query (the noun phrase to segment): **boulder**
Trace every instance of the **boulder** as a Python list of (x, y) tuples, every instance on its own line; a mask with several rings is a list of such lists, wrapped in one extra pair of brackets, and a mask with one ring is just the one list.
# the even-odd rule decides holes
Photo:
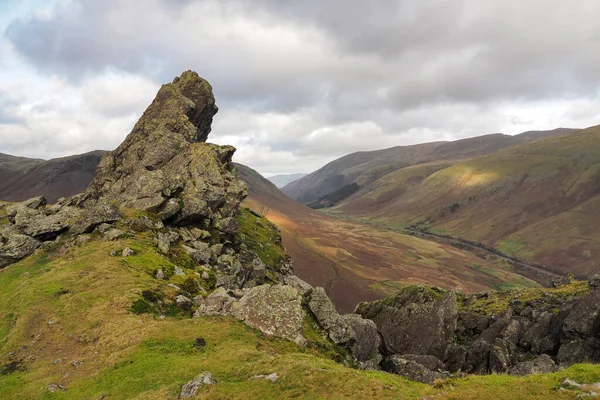
[(590, 362), (595, 363), (600, 362), (600, 340), (591, 336), (590, 338), (570, 341), (561, 344), (558, 352), (557, 359), (558, 363), (567, 365), (575, 363), (579, 363)]
[(42, 242), (31, 237), (23, 234), (15, 227), (9, 224), (0, 226), (0, 268), (5, 267), (22, 259), (32, 254), (36, 249), (42, 245)]
[(584, 339), (593, 336), (598, 331), (598, 327), (600, 308), (600, 290), (592, 290), (576, 304), (564, 321), (563, 328), (564, 338), (571, 340)]
[(467, 351), (466, 346), (456, 344), (452, 344), (448, 347), (445, 362), (446, 367), (449, 372), (454, 373), (459, 372), (463, 367), (466, 361)]
[(503, 373), (507, 371), (511, 365), (511, 360), (510, 353), (508, 347), (504, 341), (498, 338), (493, 341), (493, 344), (490, 349), (489, 356), (489, 372), (494, 373)]
[(355, 311), (363, 317), (374, 321), (383, 340), (383, 347), (387, 354), (428, 354), (444, 359), (457, 327), (457, 317), (458, 313), (455, 292), (418, 285), (404, 288), (397, 294), (390, 298), (369, 303), (360, 303)]
[(213, 377), (211, 372), (204, 372), (197, 376), (189, 382), (184, 385), (181, 390), (178, 398), (181, 399), (188, 398), (192, 398), (196, 396), (199, 390), (202, 386), (209, 385), (214, 385), (216, 382)]
[(104, 240), (111, 241), (117, 240), (124, 237), (127, 234), (123, 231), (118, 229), (110, 229), (104, 233), (103, 236)]
[(121, 255), (123, 256), (121, 257), (128, 257), (134, 255), (135, 253), (131, 248), (127, 247), (125, 247), (122, 251)]
[(325, 330), (332, 341), (337, 344), (344, 344), (353, 342), (356, 338), (354, 331), (346, 319), (342, 318), (337, 311), (323, 288), (318, 287), (307, 295), (307, 306), (316, 318), (320, 326)]
[(433, 384), (436, 379), (448, 378), (448, 374), (435, 371), (432, 371), (423, 365), (403, 356), (394, 355), (386, 358), (382, 363), (383, 369), (386, 371), (406, 377), (408, 379), (419, 382), (429, 384)]
[(489, 356), (491, 348), (490, 344), (482, 339), (478, 339), (468, 347), (465, 362), (462, 369), (465, 372), (475, 374), (487, 374), (489, 371)]
[(275, 285), (277, 286), (263, 285), (251, 289), (238, 301), (233, 303), (231, 307), (231, 314), (251, 327), (259, 330), (265, 334), (282, 338), (293, 341), (302, 347), (307, 342), (303, 335), (304, 312), (302, 308), (302, 299), (297, 290), (289, 286)]
[(96, 204), (82, 210), (76, 220), (70, 227), (70, 232), (77, 235), (79, 234), (90, 233), (98, 226), (104, 223), (111, 223), (120, 220), (122, 216), (119, 211), (114, 205), (103, 202), (97, 202)]
[(157, 238), (157, 246), (162, 254), (166, 254), (169, 252), (171, 244), (175, 242), (179, 239), (179, 233), (172, 231), (164, 233), (158, 233)]
[(512, 367), (508, 372), (511, 375), (518, 375), (520, 376), (536, 374), (558, 372), (558, 367), (552, 359), (547, 354), (542, 354), (533, 360), (519, 363)]
[(348, 314), (341, 317), (350, 327), (353, 330), (355, 339), (350, 346), (350, 352), (362, 369), (370, 368), (372, 369), (377, 368), (382, 359), (379, 349), (381, 342), (375, 323), (371, 320), (363, 319), (359, 314)]
[(185, 311), (189, 311), (192, 307), (194, 303), (193, 302), (192, 300), (187, 297), (182, 295), (178, 295), (176, 298), (176, 305), (181, 309)]
[[(202, 315), (212, 316), (219, 315), (228, 315), (235, 300), (223, 287), (216, 289), (204, 299), (195, 312), (193, 317), (198, 317)], [(196, 302), (200, 302), (200, 298), (195, 298)]]
[(295, 275), (284, 275), (283, 280), (284, 284), (294, 287), (302, 296), (306, 296), (309, 292), (313, 290), (312, 286)]

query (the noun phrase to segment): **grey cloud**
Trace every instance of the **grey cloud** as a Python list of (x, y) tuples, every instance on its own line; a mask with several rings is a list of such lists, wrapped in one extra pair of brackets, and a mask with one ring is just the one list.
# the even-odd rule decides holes
[(147, 1), (143, 7), (126, 0), (83, 0), (60, 3), (49, 17), (24, 16), (10, 23), (3, 37), (42, 74), (65, 77), (73, 88), (79, 89), (92, 113), (102, 114), (101, 122), (140, 113), (154, 93), (124, 103), (107, 101), (105, 95), (86, 95), (86, 84), (110, 71), (141, 77), (157, 86), (186, 69), (195, 69), (212, 83), (221, 111), (216, 117), (212, 138), (237, 141), (241, 156), (264, 172), (294, 172), (292, 163), (319, 166), (319, 162), (351, 151), (495, 132), (509, 126), (529, 126), (540, 120), (523, 114), (513, 115), (504, 106), (507, 102), (524, 107), (537, 102), (588, 101), (585, 111), (568, 111), (563, 120), (574, 121), (578, 115), (586, 122), (597, 116), (592, 106), (598, 102), (600, 83), (600, 26), (596, 22), (600, 4), (595, 0), (561, 1), (549, 0), (495, 0), (477, 1), (455, 0), (375, 0), (367, 2), (356, 0), (207, 0)]

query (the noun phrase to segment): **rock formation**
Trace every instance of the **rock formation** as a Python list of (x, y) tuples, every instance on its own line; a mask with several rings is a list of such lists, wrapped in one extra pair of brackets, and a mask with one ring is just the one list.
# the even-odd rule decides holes
[(599, 318), (600, 312), (600, 279), (594, 278), (587, 282), (565, 282), (556, 288), (483, 293), (468, 295), (420, 285), (407, 287), (388, 299), (358, 305), (356, 312), (363, 317), (374, 321), (382, 340), (383, 366), (386, 370), (428, 383), (449, 373), (507, 373), (521, 375), (556, 371), (558, 366), (582, 362), (600, 362)]

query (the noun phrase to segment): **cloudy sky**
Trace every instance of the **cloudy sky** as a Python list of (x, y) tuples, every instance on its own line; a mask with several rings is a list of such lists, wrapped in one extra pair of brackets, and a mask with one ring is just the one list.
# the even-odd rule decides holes
[(191, 68), (212, 83), (220, 110), (215, 119), (210, 141), (237, 146), (236, 160), (267, 174), (309, 172), (338, 157), (351, 152), (438, 140), (448, 140), (497, 132), (513, 134), (529, 130), (600, 125), (600, 0), (374, 0), (369, 2), (356, 0), (139, 0), (0, 0), (0, 152), (32, 157), (49, 158), (118, 146), (163, 83)]

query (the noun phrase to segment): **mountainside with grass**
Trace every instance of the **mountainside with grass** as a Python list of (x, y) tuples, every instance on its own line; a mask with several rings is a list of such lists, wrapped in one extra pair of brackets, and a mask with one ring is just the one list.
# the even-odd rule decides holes
[(102, 151), (95, 151), (89, 153), (68, 157), (53, 159), (49, 161), (12, 156), (0, 153), (0, 200), (9, 201), (23, 201), (32, 197), (43, 195), (49, 202), (53, 203), (61, 197), (69, 197), (84, 190), (94, 176), (96, 168), (102, 157), (106, 152)]
[(314, 208), (330, 207), (340, 202), (371, 183), (388, 174), (407, 167), (420, 164), (432, 163), (439, 166), (450, 165), (458, 161), (492, 153), (508, 147), (571, 131), (570, 129), (561, 128), (549, 131), (532, 131), (513, 136), (500, 134), (493, 134), (450, 142), (437, 142), (421, 144), (410, 146), (402, 146), (381, 150), (366, 152), (358, 152), (340, 158), (312, 173), (283, 187), (282, 191), (293, 199), (309, 205)]
[(510, 148), (482, 157), (451, 165), (435, 164), (421, 164), (402, 169), (387, 175), (360, 190), (337, 207), (339, 211), (358, 217), (365, 218), (400, 227), (412, 227), (417, 229), (483, 243), (499, 250), (505, 254), (540, 264), (555, 272), (572, 273), (583, 278), (595, 272), (598, 267), (596, 260), (600, 251), (600, 230), (597, 210), (600, 200), (600, 126), (583, 129)]

